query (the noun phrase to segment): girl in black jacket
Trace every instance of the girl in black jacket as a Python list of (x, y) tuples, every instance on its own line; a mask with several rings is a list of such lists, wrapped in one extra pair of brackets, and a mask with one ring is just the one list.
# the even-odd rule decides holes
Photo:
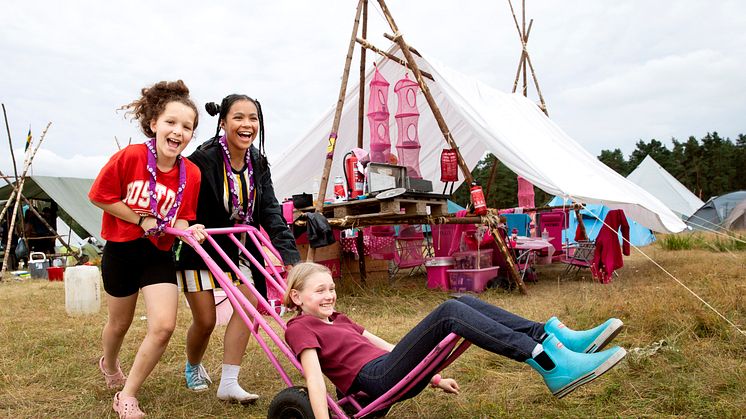
[[(201, 169), (202, 181), (197, 210), (197, 221), (208, 228), (229, 227), (238, 224), (248, 224), (265, 229), (273, 245), (279, 251), (287, 270), (301, 259), (275, 196), (268, 164), (264, 151), (264, 137), (263, 116), (259, 102), (245, 95), (232, 94), (224, 98), (219, 106), (209, 102), (205, 108), (213, 116), (219, 114), (216, 136), (203, 144), (188, 158)], [(188, 245), (176, 249), (179, 285), (184, 291), (193, 315), (193, 321), (187, 333), (185, 374), (187, 387), (194, 391), (206, 391), (211, 381), (201, 362), (216, 322), (213, 289), (221, 287), (200, 258)], [(222, 400), (244, 403), (254, 402), (260, 396), (244, 391), (237, 382), (242, 357), (251, 334), (238, 314), (234, 313), (226, 327), (221, 381), (216, 395)], [(219, 235), (214, 238), (238, 266), (240, 251), (226, 235)], [(266, 296), (266, 287), (263, 276), (252, 265), (250, 271), (257, 289)], [(208, 253), (235, 282), (239, 279), (209, 245)], [(258, 260), (262, 260), (258, 251), (249, 239), (244, 245)], [(245, 285), (238, 286), (256, 307), (256, 300)], [(252, 144), (259, 136), (259, 150)]]

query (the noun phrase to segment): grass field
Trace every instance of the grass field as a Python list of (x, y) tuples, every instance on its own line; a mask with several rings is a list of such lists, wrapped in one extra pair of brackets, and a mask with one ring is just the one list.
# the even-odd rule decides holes
[[(558, 282), (561, 266), (540, 267), (540, 283), (528, 285), (528, 296), (491, 290), (480, 295), (483, 299), (529, 318), (543, 321), (556, 314), (572, 328), (586, 328), (613, 316), (621, 318), (627, 326), (614, 342), (630, 351), (625, 361), (603, 377), (558, 401), (551, 396), (538, 375), (529, 367), (473, 347), (443, 373), (458, 380), (462, 390), (458, 397), (427, 388), (420, 396), (394, 406), (388, 416), (398, 418), (593, 417), (743, 417), (746, 413), (746, 336), (741, 335), (645, 258), (633, 253), (611, 285), (598, 285), (586, 279)], [(110, 404), (114, 392), (106, 389), (96, 365), (101, 350), (99, 336), (106, 317), (105, 307), (96, 315), (69, 318), (64, 311), (64, 284), (59, 282), (9, 280), (0, 285), (0, 416), (12, 418), (115, 418)], [(178, 328), (160, 364), (144, 385), (138, 397), (149, 418), (242, 417), (264, 417), (272, 397), (284, 386), (255, 341), (250, 343), (240, 379), (243, 386), (263, 396), (255, 406), (228, 405), (217, 400), (213, 391), (195, 394), (185, 390), (183, 374), (185, 335), (191, 317), (182, 299), (179, 309)], [(394, 342), (448, 295), (424, 289), (424, 276), (404, 278), (391, 287), (386, 280), (370, 281), (364, 289), (348, 276), (340, 282), (338, 309), (369, 328), (374, 333)], [(742, 329), (746, 328), (746, 251), (718, 252), (703, 250), (665, 251), (656, 244), (643, 250)], [(145, 331), (144, 310), (141, 301), (132, 327), (124, 343), (121, 360), (126, 372)], [(217, 327), (204, 363), (215, 380), (219, 377), (223, 328)]]

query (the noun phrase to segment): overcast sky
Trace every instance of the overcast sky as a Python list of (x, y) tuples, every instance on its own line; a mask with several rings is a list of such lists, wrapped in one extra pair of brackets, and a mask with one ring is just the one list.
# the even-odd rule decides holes
[[(357, 2), (353, 0), (301, 1), (123, 1), (3, 1), (0, 25), (0, 99), (6, 106), (16, 156), (20, 160), (29, 125), (36, 140), (49, 120), (53, 124), (32, 166), (35, 174), (93, 177), (116, 149), (115, 136), (122, 142), (142, 142), (142, 134), (115, 109), (138, 97), (139, 89), (160, 80), (184, 79), (200, 108), (207, 101), (218, 101), (228, 93), (245, 93), (260, 99), (266, 115), (267, 147), (270, 158), (301, 137), (336, 101)], [(527, 17), (535, 19), (528, 47), (552, 119), (591, 153), (619, 147), (628, 156), (638, 140), (656, 138), (670, 145), (670, 138), (701, 137), (713, 130), (730, 139), (745, 131), (742, 122), (746, 113), (746, 2), (691, 0), (661, 1), (528, 0)], [(432, 58), (503, 91), (511, 91), (521, 47), (507, 1), (390, 0), (387, 4), (407, 42)], [(375, 1), (370, 2), (369, 39), (384, 50), (391, 44), (381, 34), (390, 32)], [(212, 135), (217, 122), (202, 110), (199, 131), (189, 150)], [(13, 172), (3, 123), (0, 145), (0, 168), (7, 176)], [(351, 82), (357, 79), (357, 53)]]

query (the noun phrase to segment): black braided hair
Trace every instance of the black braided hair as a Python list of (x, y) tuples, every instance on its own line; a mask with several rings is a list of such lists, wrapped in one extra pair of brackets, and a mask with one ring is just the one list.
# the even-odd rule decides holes
[(252, 102), (256, 106), (259, 120), (259, 146), (260, 158), (258, 163), (264, 167), (269, 166), (264, 145), (265, 141), (265, 132), (262, 108), (259, 101), (243, 94), (231, 94), (222, 99), (220, 106), (213, 102), (206, 103), (205, 106), (206, 111), (212, 116), (219, 115), (216, 130), (215, 138), (219, 137), (220, 129), (220, 121), (225, 120), (230, 109), (235, 102), (245, 100)]

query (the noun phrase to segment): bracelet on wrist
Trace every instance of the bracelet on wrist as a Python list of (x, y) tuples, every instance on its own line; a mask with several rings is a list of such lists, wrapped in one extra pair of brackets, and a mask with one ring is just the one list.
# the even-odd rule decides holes
[(142, 224), (147, 217), (148, 216), (142, 215), (141, 215), (137, 224), (139, 226), (137, 227), (142, 227)]
[(430, 381), (430, 383), (431, 387), (436, 388), (437, 388), (442, 378), (440, 374), (435, 374)]

